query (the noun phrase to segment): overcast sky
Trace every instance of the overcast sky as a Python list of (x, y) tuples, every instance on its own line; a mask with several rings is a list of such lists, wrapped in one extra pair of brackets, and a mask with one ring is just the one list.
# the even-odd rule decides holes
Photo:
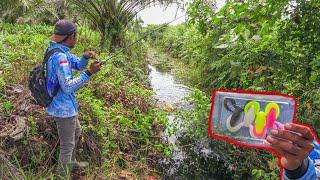
[[(172, 21), (173, 20), (177, 17), (184, 16), (182, 15), (186, 14), (185, 10), (179, 9), (177, 5), (173, 4), (166, 8), (158, 5), (158, 6), (148, 8), (139, 13), (139, 15), (142, 19), (144, 21), (144, 25), (153, 24), (161, 24)], [(185, 21), (185, 18), (180, 18), (180, 19), (172, 23), (172, 25), (178, 24)], [(223, 6), (225, 0), (217, 0), (218, 6)]]

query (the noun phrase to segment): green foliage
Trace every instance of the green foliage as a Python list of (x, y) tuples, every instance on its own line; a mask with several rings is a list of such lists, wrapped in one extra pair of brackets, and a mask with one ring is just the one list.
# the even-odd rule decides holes
[(4, 77), (0, 77), (0, 90), (3, 90), (4, 89), (6, 84), (3, 78)]
[(28, 133), (28, 137), (29, 139), (33, 137), (34, 136), (38, 135), (39, 127), (35, 119), (33, 118), (35, 117), (30, 116), (28, 119), (28, 123), (30, 128)]
[(274, 180), (278, 179), (278, 175), (273, 172), (267, 173), (263, 170), (254, 169), (253, 171), (252, 169), (252, 174), (254, 178), (254, 179), (258, 180), (262, 180), (266, 179), (270, 180)]
[(5, 101), (1, 103), (1, 110), (2, 108), (5, 112), (10, 113), (13, 109), (14, 108), (13, 104), (9, 101)]
[[(161, 144), (158, 133), (154, 128), (166, 127), (167, 118), (165, 114), (156, 110), (149, 104), (152, 93), (147, 89), (143, 85), (148, 82), (145, 75), (143, 81), (138, 81), (140, 72), (135, 70), (145, 67), (144, 63), (139, 58), (130, 60), (126, 65), (118, 67), (118, 65), (127, 60), (124, 55), (117, 57), (107, 64), (104, 69), (95, 76), (87, 88), (83, 88), (78, 94), (80, 105), (81, 118), (83, 129), (86, 133), (94, 135), (98, 142), (104, 157), (108, 159), (104, 163), (106, 174), (111, 174), (119, 168), (127, 167), (130, 161), (124, 159), (118, 154), (124, 152), (136, 156), (136, 161), (142, 161), (144, 156), (147, 156), (148, 152), (153, 152), (162, 153), (167, 152), (166, 146)], [(133, 69), (133, 71), (129, 71), (128, 68)], [(144, 69), (141, 73), (145, 74)], [(100, 57), (103, 59), (108, 57)]]
[[(67, 1), (65, 0), (50, 1), (40, 0), (0, 0), (0, 17), (4, 22), (11, 23), (29, 23), (34, 24), (47, 23), (52, 24), (58, 19), (62, 19), (66, 17)], [(67, 8), (70, 10), (71, 12), (71, 8)]]
[[(128, 106), (130, 99), (145, 98), (149, 99), (149, 98), (153, 93), (142, 87), (143, 83), (136, 81), (135, 78), (139, 77), (139, 72), (135, 74), (129, 74), (134, 77), (128, 81), (127, 75), (129, 75), (126, 67), (117, 67), (113, 64), (108, 64), (106, 68), (101, 71), (94, 79), (92, 84), (89, 85), (90, 89), (86, 88), (82, 89), (79, 94), (79, 98), (85, 113), (82, 116), (88, 124), (84, 127), (85, 131), (94, 131), (97, 135), (105, 140), (108, 138), (107, 143), (104, 147), (107, 154), (117, 149), (116, 140), (114, 136), (119, 136), (119, 133), (123, 134), (119, 137), (127, 137), (127, 133), (131, 131), (138, 133), (136, 137), (130, 137), (138, 141), (149, 144), (151, 136), (155, 136), (152, 131), (153, 120), (162, 125), (165, 125), (165, 116), (154, 110), (147, 111), (147, 113), (142, 112), (141, 106), (147, 106), (149, 105), (139, 104), (140, 108), (134, 106), (134, 104)], [(136, 69), (135, 66), (139, 67), (139, 60), (134, 60), (134, 62), (130, 62), (132, 66), (127, 66)], [(118, 60), (113, 60), (113, 63), (120, 64), (124, 59), (123, 55), (122, 57), (117, 57)], [(95, 93), (90, 90), (94, 84), (99, 84), (100, 87), (95, 88)], [(100, 96), (104, 97), (110, 94), (111, 97), (105, 101), (101, 100)], [(114, 123), (116, 123), (119, 130), (114, 133)], [(121, 96), (117, 93), (126, 93)], [(155, 119), (154, 117), (159, 117)]]
[[(0, 77), (0, 102), (3, 102), (6, 97), (5, 92), (5, 90), (6, 82), (5, 82), (3, 77)], [(2, 74), (1, 72), (0, 75)]]
[(183, 121), (183, 125), (186, 130), (191, 137), (195, 139), (199, 139), (207, 136), (207, 128), (208, 113), (210, 110), (210, 106), (211, 102), (210, 101), (203, 92), (197, 89), (194, 89), (190, 95), (185, 99), (188, 101), (192, 102), (193, 106), (194, 106), (192, 110), (190, 111), (182, 112), (180, 115)]

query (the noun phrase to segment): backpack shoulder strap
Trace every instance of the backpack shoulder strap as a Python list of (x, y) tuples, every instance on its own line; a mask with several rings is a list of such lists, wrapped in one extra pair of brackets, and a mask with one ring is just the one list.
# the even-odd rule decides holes
[[(44, 59), (42, 63), (43, 67), (42, 65), (43, 69), (43, 74), (47, 79), (47, 65), (48, 67), (47, 63), (50, 58), (54, 53), (59, 52), (63, 52), (62, 50), (58, 48), (53, 48), (55, 49), (51, 49), (50, 52), (47, 48), (44, 58)], [(55, 89), (53, 93), (53, 96), (55, 96), (58, 92), (59, 89)]]
[(61, 52), (63, 51), (58, 48), (53, 48), (55, 49), (51, 49), (50, 52), (47, 48), (45, 55), (44, 56), (43, 65), (45, 68), (45, 65), (53, 54), (57, 52)]

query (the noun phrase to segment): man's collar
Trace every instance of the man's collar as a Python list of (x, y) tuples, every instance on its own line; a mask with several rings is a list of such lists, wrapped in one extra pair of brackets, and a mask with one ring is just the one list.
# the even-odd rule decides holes
[(54, 42), (55, 41), (50, 41), (50, 46), (55, 48), (59, 48), (64, 51), (67, 52), (71, 51), (69, 50), (71, 49), (67, 46), (63, 44)]

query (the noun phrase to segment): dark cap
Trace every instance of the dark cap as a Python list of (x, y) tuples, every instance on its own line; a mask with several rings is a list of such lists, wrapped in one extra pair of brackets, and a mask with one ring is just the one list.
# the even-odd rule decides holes
[(72, 34), (77, 32), (77, 28), (76, 24), (69, 20), (60, 20), (56, 22), (54, 30), (54, 34), (50, 37), (51, 40), (56, 42), (60, 42), (68, 36), (72, 35)]
[(76, 24), (69, 20), (61, 20), (57, 21), (55, 25), (54, 34), (59, 35), (70, 35), (76, 32), (77, 30)]

